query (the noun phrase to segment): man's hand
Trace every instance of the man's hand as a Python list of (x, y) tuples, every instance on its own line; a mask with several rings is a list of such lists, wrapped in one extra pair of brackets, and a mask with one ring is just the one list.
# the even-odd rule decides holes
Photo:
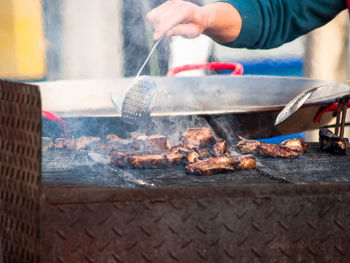
[(227, 3), (219, 2), (201, 7), (189, 2), (180, 0), (173, 0), (166, 2), (149, 12), (146, 17), (154, 26), (154, 39), (157, 40), (163, 35), (169, 36), (180, 35), (189, 38), (193, 38), (198, 36), (203, 33), (220, 43), (227, 43), (236, 39), (240, 31), (242, 22), (239, 14), (233, 6)]
[(178, 0), (171, 0), (173, 1), (168, 1), (162, 4), (148, 13), (146, 19), (152, 23), (154, 27), (154, 39), (157, 40), (163, 35), (165, 34), (168, 36), (181, 35), (189, 38), (193, 38), (198, 36), (204, 31), (205, 27), (206, 19), (205, 15), (199, 6), (196, 5), (189, 2)]

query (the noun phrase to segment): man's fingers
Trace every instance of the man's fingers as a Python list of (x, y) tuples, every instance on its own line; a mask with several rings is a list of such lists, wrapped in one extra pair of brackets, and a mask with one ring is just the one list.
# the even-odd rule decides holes
[(191, 23), (192, 17), (195, 10), (198, 6), (191, 3), (180, 0), (174, 0), (172, 1), (168, 1), (159, 6), (151, 11), (146, 15), (146, 19), (150, 21), (153, 25), (154, 29), (154, 33), (153, 38), (157, 41), (160, 37), (181, 24)]
[(180, 35), (189, 38), (194, 38), (198, 36), (202, 33), (203, 30), (198, 26), (194, 24), (179, 24), (168, 31), (166, 35), (170, 37), (171, 36)]
[(183, 2), (181, 1), (176, 1), (172, 0), (174, 1), (167, 1), (152, 10), (146, 15), (146, 19), (152, 23), (153, 23), (163, 19), (165, 14), (169, 14), (171, 15), (174, 11), (180, 7), (179, 3), (177, 2)]
[(167, 9), (168, 9), (171, 4), (170, 1), (168, 1), (164, 3), (155, 8), (149, 12), (148, 13), (146, 16), (146, 19), (151, 22), (152, 22), (161, 14)]

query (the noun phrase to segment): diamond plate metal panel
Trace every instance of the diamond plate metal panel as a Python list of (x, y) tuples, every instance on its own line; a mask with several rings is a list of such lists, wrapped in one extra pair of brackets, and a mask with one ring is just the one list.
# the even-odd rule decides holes
[(39, 90), (35, 86), (0, 80), (0, 87), (0, 194), (1, 200), (0, 219), (1, 235), (5, 262), (39, 262), (39, 205), (40, 183), (41, 155), (41, 107)]

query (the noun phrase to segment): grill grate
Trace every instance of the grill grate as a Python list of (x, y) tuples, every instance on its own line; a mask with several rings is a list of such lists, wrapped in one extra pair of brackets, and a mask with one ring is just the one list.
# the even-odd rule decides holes
[[(45, 183), (58, 185), (62, 184), (80, 184), (109, 185), (125, 187), (173, 187), (196, 186), (226, 186), (260, 184), (287, 183), (314, 183), (327, 181), (328, 182), (350, 182), (350, 157), (334, 155), (319, 152), (317, 143), (310, 143), (308, 151), (304, 154), (294, 159), (288, 159), (264, 157), (257, 157), (258, 165), (258, 169), (251, 171), (238, 171), (206, 177), (187, 175), (183, 165), (179, 165), (173, 168), (167, 169), (128, 169), (114, 168), (107, 164), (101, 164), (91, 159), (88, 151), (79, 151), (51, 150), (45, 153), (43, 157), (43, 169), (42, 176)], [(108, 152), (100, 152), (99, 155), (105, 160), (109, 160)]]
[[(116, 168), (109, 165), (101, 164), (94, 162), (89, 156), (88, 151), (81, 151), (79, 152), (54, 150), (56, 151), (49, 151), (43, 155), (43, 165), (42, 178), (43, 182), (51, 185), (53, 184), (57, 186), (61, 184), (84, 184), (105, 185), (125, 187), (172, 187), (195, 186), (215, 186), (275, 183), (270, 180), (260, 176), (254, 171), (239, 171), (211, 176), (206, 177), (198, 176), (194, 176), (186, 174), (185, 169), (183, 165), (179, 165), (173, 168), (167, 169), (128, 169)], [(108, 159), (108, 152), (101, 152), (100, 154)]]

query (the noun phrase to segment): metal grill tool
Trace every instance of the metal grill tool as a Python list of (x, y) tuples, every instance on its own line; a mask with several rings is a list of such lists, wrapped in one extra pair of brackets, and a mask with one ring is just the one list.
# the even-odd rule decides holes
[[(300, 108), (311, 96), (314, 92), (319, 90), (322, 89), (329, 88), (333, 88), (339, 85), (340, 84), (347, 84), (345, 89), (340, 92), (339, 95), (341, 97), (345, 96), (347, 99), (350, 92), (349, 84), (350, 80), (348, 80), (341, 83), (334, 83), (327, 85), (320, 86), (311, 88), (303, 91), (296, 96), (289, 102), (286, 105), (278, 115), (276, 119), (274, 124), (275, 126), (281, 123), (287, 119), (293, 114), (300, 109)], [(338, 108), (338, 112), (340, 111)], [(337, 120), (338, 122), (338, 117)]]
[[(154, 106), (156, 101), (157, 92), (156, 91), (156, 85), (152, 78), (148, 76), (139, 76), (156, 48), (160, 42), (163, 38), (163, 35), (154, 45), (151, 50), (143, 64), (137, 74), (133, 82), (131, 87), (127, 89), (121, 108), (121, 117), (126, 129), (130, 132), (139, 129), (147, 121)], [(115, 106), (117, 106), (116, 104), (117, 99), (112, 96), (112, 100)]]
[(131, 87), (127, 91), (123, 101), (121, 114), (123, 123), (128, 131), (134, 131), (141, 127), (147, 121), (154, 106), (156, 99), (156, 85), (152, 78), (148, 76), (142, 76), (136, 78), (133, 83)]

